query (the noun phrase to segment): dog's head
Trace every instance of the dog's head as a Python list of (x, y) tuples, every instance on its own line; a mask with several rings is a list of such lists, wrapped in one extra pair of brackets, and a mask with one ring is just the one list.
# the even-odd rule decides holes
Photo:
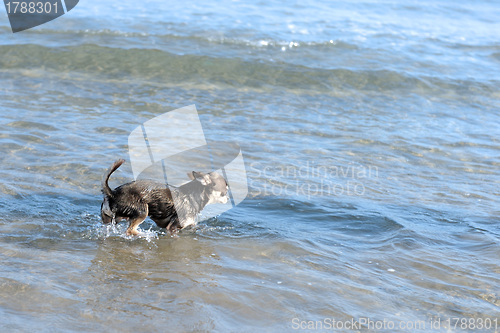
[(110, 208), (109, 203), (108, 197), (105, 197), (101, 205), (101, 217), (104, 224), (107, 224), (112, 222), (113, 220), (113, 214)]
[(226, 181), (222, 176), (215, 172), (206, 173), (193, 171), (187, 174), (191, 180), (195, 180), (199, 182), (208, 189), (209, 196), (209, 200), (208, 204), (219, 203), (224, 204), (228, 202), (228, 185)]

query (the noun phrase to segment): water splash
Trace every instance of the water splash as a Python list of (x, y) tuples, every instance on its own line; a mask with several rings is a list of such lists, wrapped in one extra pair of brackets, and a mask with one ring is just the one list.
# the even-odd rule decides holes
[(109, 238), (117, 237), (132, 241), (139, 239), (144, 240), (151, 242), (164, 236), (169, 234), (164, 231), (151, 227), (148, 229), (144, 229), (138, 228), (139, 234), (134, 236), (126, 234), (127, 228), (127, 223), (112, 224), (112, 223), (106, 225), (98, 222), (88, 228), (86, 233), (84, 237), (90, 239), (99, 240), (103, 240)]

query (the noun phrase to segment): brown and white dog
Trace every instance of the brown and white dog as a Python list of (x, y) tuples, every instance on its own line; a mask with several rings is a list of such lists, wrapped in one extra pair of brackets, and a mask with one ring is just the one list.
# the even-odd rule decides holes
[(112, 190), (108, 185), (108, 181), (111, 174), (126, 161), (120, 159), (113, 164), (102, 177), (102, 190), (104, 198), (101, 208), (101, 218), (104, 223), (115, 223), (125, 220), (129, 221), (129, 226), (127, 230), (127, 235), (138, 235), (137, 227), (149, 216), (160, 228), (165, 228), (171, 233), (191, 225), (195, 225), (197, 216), (207, 204), (220, 203), (225, 204), (228, 200), (228, 186), (226, 180), (216, 172), (205, 173), (193, 171), (187, 174), (191, 181), (177, 188), (171, 188), (166, 184), (149, 180), (139, 180), (124, 184)]

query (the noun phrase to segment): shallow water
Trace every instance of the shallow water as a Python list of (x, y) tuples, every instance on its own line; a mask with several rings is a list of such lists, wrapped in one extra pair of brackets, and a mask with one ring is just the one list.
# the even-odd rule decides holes
[[(494, 2), (483, 1), (469, 5), (445, 1), (400, 3), (379, 1), (294, 3), (229, 1), (214, 4), (145, 2), (140, 9), (131, 1), (99, 3), (82, 2), (68, 14), (38, 28), (12, 35), (4, 12), (0, 17), (0, 214), (0, 301), (1, 327), (7, 331), (206, 331), (289, 331), (327, 320), (345, 321), (365, 319), (394, 322), (393, 331), (409, 331), (398, 325), (414, 325), (422, 331), (447, 331), (447, 318), (466, 318), (475, 324), (489, 319), (493, 325), (486, 331), (499, 331), (500, 322), (500, 228), (498, 223), (500, 194), (500, 94), (499, 8)], [(127, 137), (134, 128), (154, 116), (191, 104), (197, 105), (206, 134), (221, 142), (238, 142), (245, 157), (250, 193), (245, 201), (230, 211), (172, 237), (149, 221), (141, 225), (142, 237), (125, 237), (125, 224), (110, 229), (100, 225), (100, 176), (115, 159), (128, 157)], [(110, 180), (114, 187), (133, 178), (129, 161)]]

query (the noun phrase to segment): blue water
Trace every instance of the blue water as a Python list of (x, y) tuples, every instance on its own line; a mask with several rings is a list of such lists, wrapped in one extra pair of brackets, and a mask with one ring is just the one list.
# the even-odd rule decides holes
[[(0, 327), (6, 331), (218, 331), (293, 331), (333, 319), (341, 322), (364, 319), (393, 322), (392, 333), (414, 324), (418, 331), (460, 331), (450, 318), (466, 318), (468, 324), (463, 331), (473, 331), (471, 324), (490, 323), (484, 331), (500, 331), (500, 228), (498, 223), (500, 194), (500, 44), (498, 40), (500, 6), (494, 1), (459, 3), (448, 1), (257, 2), (231, 1), (207, 3), (189, 2), (82, 1), (66, 15), (39, 27), (13, 35), (5, 12), (0, 9), (0, 252), (3, 258), (0, 270)], [(100, 175), (119, 157), (128, 161), (110, 180), (114, 187), (133, 179), (126, 141), (131, 131), (144, 122), (171, 110), (196, 103), (206, 134), (220, 142), (239, 143), (245, 159), (249, 189), (248, 198), (232, 210), (172, 237), (149, 221), (141, 225), (142, 237), (125, 237), (125, 225), (107, 228), (100, 223)]]

